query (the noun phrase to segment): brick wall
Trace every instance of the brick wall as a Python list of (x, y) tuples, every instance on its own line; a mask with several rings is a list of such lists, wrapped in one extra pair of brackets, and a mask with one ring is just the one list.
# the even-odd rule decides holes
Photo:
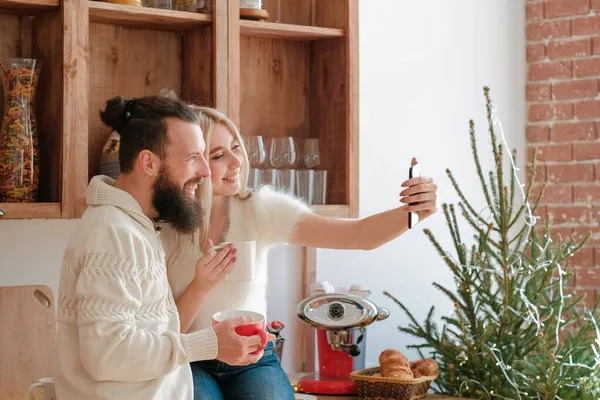
[(526, 130), (529, 158), (533, 147), (537, 147), (540, 164), (537, 171), (537, 180), (547, 182), (541, 213), (547, 211), (552, 223), (553, 234), (564, 237), (581, 237), (590, 230), (593, 235), (587, 246), (572, 258), (572, 263), (577, 266), (574, 283), (577, 293), (587, 293), (588, 303), (596, 300), (600, 286), (600, 99), (599, 91), (600, 71), (600, 0), (527, 0), (526, 5), (527, 25), (526, 29), (527, 43), (528, 81), (526, 92), (528, 104), (528, 121)]

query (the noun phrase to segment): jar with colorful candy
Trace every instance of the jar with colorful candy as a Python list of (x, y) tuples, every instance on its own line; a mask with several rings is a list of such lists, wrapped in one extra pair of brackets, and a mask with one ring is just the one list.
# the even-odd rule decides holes
[(2, 72), (4, 95), (4, 114), (0, 131), (0, 202), (33, 202), (37, 200), (37, 196), (39, 180), (39, 145), (35, 114), (35, 97), (41, 64), (39, 60), (31, 59), (13, 59), (0, 63), (0, 68)]

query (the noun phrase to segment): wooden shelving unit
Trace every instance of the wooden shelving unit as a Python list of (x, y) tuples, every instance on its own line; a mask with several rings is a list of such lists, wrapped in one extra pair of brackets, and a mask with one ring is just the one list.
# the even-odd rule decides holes
[(274, 23), (276, 1), (264, 0), (272, 19), (265, 22), (239, 20), (239, 0), (213, 0), (213, 15), (128, 6), (85, 0), (0, 0), (0, 58), (31, 57), (41, 60), (43, 64), (37, 96), (37, 115), (42, 154), (39, 203), (23, 204), (0, 204), (6, 216), (0, 218), (78, 218), (86, 208), (85, 191), (90, 178), (98, 173), (101, 149), (110, 134), (97, 115), (107, 99), (117, 95), (136, 97), (156, 94), (165, 87), (173, 88), (184, 100), (212, 106), (225, 112), (237, 123), (244, 135), (315, 137), (320, 139), (323, 167), (329, 171), (328, 205), (312, 207), (319, 214), (338, 217), (356, 217), (358, 210), (358, 71), (358, 0), (280, 0), (283, 12)]
[[(325, 1), (295, 0), (264, 1), (271, 20), (258, 22), (238, 19), (239, 0), (229, 0), (228, 45), (228, 101), (228, 113), (240, 127), (242, 135), (291, 136), (297, 139), (318, 138), (322, 155), (320, 168), (328, 171), (327, 194), (327, 205), (313, 208), (319, 214), (338, 217), (357, 217), (358, 210), (358, 2), (354, 0), (329, 0)], [(277, 2), (281, 5), (281, 12), (277, 12)]]

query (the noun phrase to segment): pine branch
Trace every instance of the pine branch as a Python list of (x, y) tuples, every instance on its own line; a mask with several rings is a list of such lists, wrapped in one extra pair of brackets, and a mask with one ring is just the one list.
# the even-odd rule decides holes
[(473, 218), (477, 218), (481, 223), (488, 224), (473, 208), (465, 197), (463, 193), (458, 184), (454, 178), (451, 171), (448, 169), (446, 169), (446, 173), (450, 180), (461, 201), (462, 202), (458, 204), (464, 204), (468, 212), (472, 214)]
[[(477, 144), (475, 133), (474, 124), (472, 119), (469, 123), (469, 133), (471, 141), (471, 147), (476, 167), (477, 174), (480, 180), (481, 186), (487, 203), (489, 207), (493, 209), (491, 200), (488, 189), (486, 185), (478, 153)], [(462, 201), (468, 205), (468, 203), (464, 197), (464, 196), (459, 193)], [(469, 206), (469, 209), (472, 210), (472, 207)], [(474, 215), (476, 213), (473, 211)]]
[[(524, 225), (519, 232), (513, 239), (509, 241), (509, 245), (511, 245), (516, 239), (517, 243), (515, 247), (516, 249), (520, 249), (522, 245), (524, 240), (526, 239), (524, 234), (529, 228), (527, 224), (524, 224)], [(544, 194), (545, 186), (543, 186), (538, 196), (535, 201), (534, 205), (531, 211), (533, 215), (537, 209), (539, 204), (541, 201), (543, 194)], [(529, 197), (529, 193), (528, 191), (527, 197)]]
[[(534, 149), (533, 152), (532, 167), (530, 177), (529, 175), (527, 186), (526, 186), (524, 202), (529, 202), (532, 188), (534, 184), (537, 173), (536, 169), (537, 165), (537, 149)], [(518, 221), (526, 207), (522, 205), (510, 224), (510, 228)], [(544, 183), (541, 188), (541, 190), (537, 201), (536, 199), (534, 208), (531, 212), (535, 212), (540, 201), (546, 188), (546, 184)]]
[[(570, 249), (566, 254), (560, 257), (560, 258), (556, 261), (560, 263), (563, 261), (568, 257), (572, 256), (573, 255), (583, 247), (587, 242), (591, 236), (591, 232), (589, 232), (583, 239), (580, 243), (576, 244), (572, 241), (570, 242), (568, 246)], [(574, 245), (575, 247), (572, 246)]]
[[(467, 221), (476, 231), (481, 237), (486, 237), (486, 244), (489, 243), (498, 249), (501, 249), (500, 244), (490, 238), (488, 233), (481, 228), (471, 217), (467, 212), (463, 204), (464, 203), (459, 203), (459, 207), (461, 208), (463, 216)], [(487, 221), (481, 220), (485, 227), (489, 227), (490, 225)]]
[(409, 318), (413, 324), (417, 328), (419, 332), (423, 333), (425, 332), (421, 327), (417, 320), (416, 319), (405, 306), (405, 305), (388, 292), (386, 291), (385, 290), (383, 294), (391, 299), (404, 311)]
[(456, 242), (461, 243), (462, 243), (460, 232), (456, 216), (455, 209), (453, 204), (450, 204), (449, 209), (450, 207), (450, 213), (452, 217), (452, 224), (454, 227), (454, 231), (456, 234)]
[(430, 241), (434, 246), (438, 253), (442, 258), (446, 264), (449, 266), (453, 273), (459, 274), (459, 266), (454, 263), (451, 258), (447, 256), (446, 252), (443, 249), (439, 243), (435, 238), (429, 229), (425, 229), (424, 232), (428, 237)]
[[(515, 182), (516, 170), (515, 170), (513, 165), (511, 163), (510, 185), (509, 184), (510, 190), (510, 199), (509, 210), (513, 210), (514, 201), (515, 195)], [(514, 165), (517, 165), (517, 153), (516, 149), (513, 149), (512, 157), (513, 159)]]
[(493, 171), (489, 171), (489, 182), (491, 190), (490, 190), (492, 195), (493, 205), (492, 211), (495, 213), (499, 213), (500, 211), (500, 202), (498, 190), (495, 180), (496, 180), (496, 178)]
[(466, 264), (466, 257), (461, 244), (458, 225), (456, 223), (456, 218), (454, 214), (454, 210), (453, 206), (448, 207), (448, 204), (444, 203), (442, 206), (443, 211), (455, 248), (456, 248), (460, 263), (464, 265)]
[(464, 307), (464, 306), (456, 296), (449, 290), (439, 284), (433, 281), (432, 286), (436, 288), (442, 292), (453, 301), (454, 304), (459, 304)]
[(497, 153), (497, 149), (496, 138), (494, 130), (494, 125), (492, 119), (492, 109), (493, 111), (491, 100), (489, 94), (489, 88), (485, 87), (484, 90), (484, 94), (486, 101), (486, 107), (488, 126), (494, 158), (495, 164), (498, 165), (501, 161), (499, 154)]

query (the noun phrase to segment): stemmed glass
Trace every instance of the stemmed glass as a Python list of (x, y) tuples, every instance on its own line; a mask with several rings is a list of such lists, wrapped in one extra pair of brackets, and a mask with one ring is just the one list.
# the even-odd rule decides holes
[(296, 160), (296, 151), (293, 137), (276, 137), (271, 140), (270, 156), (270, 160), (271, 164), (274, 168), (290, 168), (295, 164)]
[(247, 143), (247, 151), (250, 164), (251, 168), (258, 168), (263, 165), (266, 158), (266, 154), (263, 137), (261, 136), (249, 136), (246, 141)]

